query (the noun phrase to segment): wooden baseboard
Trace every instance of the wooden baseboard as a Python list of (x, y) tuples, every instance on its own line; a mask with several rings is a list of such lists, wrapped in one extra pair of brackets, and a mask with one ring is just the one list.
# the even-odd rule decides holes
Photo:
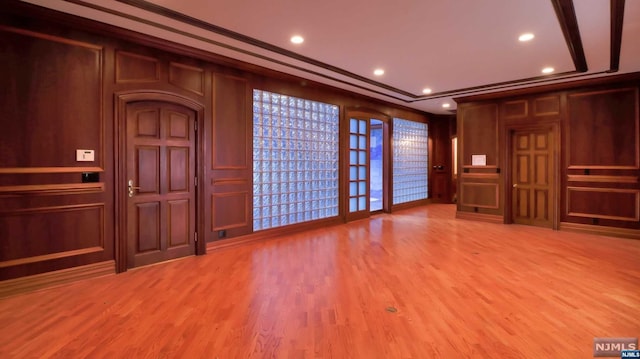
[(342, 224), (344, 223), (342, 219), (338, 217), (334, 217), (329, 219), (302, 223), (280, 228), (269, 229), (237, 237), (218, 240), (207, 243), (207, 252), (228, 248), (259, 241), (274, 238), (281, 235), (301, 232), (309, 230)]
[(391, 210), (392, 213), (401, 210), (409, 209), (434, 203), (433, 200), (428, 198), (428, 199), (419, 200), (415, 201), (392, 205)]
[(617, 237), (635, 239), (640, 239), (640, 230), (621, 228), (614, 227), (602, 226), (583, 224), (572, 223), (566, 222), (560, 222), (560, 230), (562, 230), (600, 235)]
[(106, 275), (115, 274), (115, 261), (106, 261), (93, 264), (76, 267), (8, 280), (0, 281), (0, 298), (7, 297), (23, 293), (61, 285), (84, 279), (93, 278)]
[(470, 212), (456, 211), (456, 219), (461, 219), (479, 221), (500, 224), (504, 224), (504, 217), (500, 215), (493, 215), (480, 213)]

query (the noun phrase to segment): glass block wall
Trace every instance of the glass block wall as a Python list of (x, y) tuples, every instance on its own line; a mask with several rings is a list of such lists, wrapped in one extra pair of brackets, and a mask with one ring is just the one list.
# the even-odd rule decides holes
[(256, 231), (339, 215), (338, 214), (339, 185), (338, 181), (339, 163), (339, 110), (338, 106), (257, 90), (253, 90), (253, 230)]
[(427, 124), (394, 118), (393, 125), (393, 203), (398, 204), (427, 198), (428, 194), (428, 131)]

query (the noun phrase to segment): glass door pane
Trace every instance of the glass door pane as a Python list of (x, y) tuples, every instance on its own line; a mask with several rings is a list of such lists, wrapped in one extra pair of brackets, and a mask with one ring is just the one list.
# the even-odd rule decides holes
[(349, 213), (364, 211), (368, 211), (368, 204), (369, 188), (368, 184), (369, 166), (369, 125), (368, 120), (351, 118), (349, 124), (349, 194)]
[(383, 209), (383, 172), (384, 168), (383, 163), (383, 143), (384, 139), (383, 130), (383, 122), (376, 119), (371, 119), (370, 126), (370, 211), (378, 211)]

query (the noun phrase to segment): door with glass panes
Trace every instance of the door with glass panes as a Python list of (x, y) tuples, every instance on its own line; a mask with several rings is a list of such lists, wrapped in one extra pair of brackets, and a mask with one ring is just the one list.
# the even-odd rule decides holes
[(349, 166), (348, 173), (348, 186), (347, 219), (350, 220), (367, 217), (369, 214), (369, 140), (370, 126), (368, 118), (349, 117), (349, 151), (348, 162)]
[(390, 193), (388, 168), (389, 164), (389, 119), (379, 114), (350, 112), (347, 117), (348, 121), (346, 130), (348, 134), (347, 159), (347, 193), (348, 199), (346, 208), (347, 220), (353, 220), (368, 217), (370, 213), (388, 211), (390, 207), (390, 202), (387, 194)]

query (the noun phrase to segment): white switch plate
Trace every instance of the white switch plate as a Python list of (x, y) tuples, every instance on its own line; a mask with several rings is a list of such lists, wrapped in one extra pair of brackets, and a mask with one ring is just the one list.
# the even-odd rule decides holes
[(94, 150), (90, 150), (78, 149), (76, 151), (76, 161), (81, 162), (89, 162), (94, 161)]

